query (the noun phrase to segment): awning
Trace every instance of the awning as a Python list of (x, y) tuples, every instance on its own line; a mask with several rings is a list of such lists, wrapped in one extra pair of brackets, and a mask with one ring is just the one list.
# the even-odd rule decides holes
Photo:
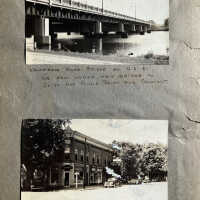
[(106, 167), (106, 173), (113, 176), (113, 177), (120, 178), (121, 178), (121, 176), (115, 173), (114, 170), (108, 167)]
[(74, 168), (70, 165), (64, 165), (62, 168), (62, 169), (67, 170), (73, 169)]

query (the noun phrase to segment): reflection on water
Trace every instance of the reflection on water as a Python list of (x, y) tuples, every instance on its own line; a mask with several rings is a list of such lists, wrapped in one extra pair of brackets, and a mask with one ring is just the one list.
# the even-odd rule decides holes
[(104, 37), (100, 39), (94, 38), (84, 38), (83, 36), (77, 35), (69, 36), (65, 34), (58, 34), (58, 41), (61, 43), (65, 50), (68, 50), (73, 52), (90, 53), (94, 53), (106, 55), (118, 55), (125, 56), (130, 55), (138, 56), (146, 54), (150, 52), (159, 55), (167, 55), (169, 47), (169, 32), (163, 32), (152, 32), (151, 34), (139, 35), (131, 35), (127, 38), (120, 38), (120, 36), (114, 35), (109, 35)]

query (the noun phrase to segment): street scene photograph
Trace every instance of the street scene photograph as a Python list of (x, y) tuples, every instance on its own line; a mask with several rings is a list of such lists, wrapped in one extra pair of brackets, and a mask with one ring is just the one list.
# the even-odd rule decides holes
[(168, 200), (168, 165), (167, 161), (168, 157), (168, 120), (145, 120), (123, 119), (23, 119), (21, 129), (21, 170), (20, 174), (21, 200), (106, 200), (111, 199), (120, 200)]
[(25, 59), (27, 65), (36, 64), (69, 64), (112, 65), (137, 64), (140, 65), (169, 65), (169, 0), (79, 0), (25, 0), (25, 42), (26, 54)]

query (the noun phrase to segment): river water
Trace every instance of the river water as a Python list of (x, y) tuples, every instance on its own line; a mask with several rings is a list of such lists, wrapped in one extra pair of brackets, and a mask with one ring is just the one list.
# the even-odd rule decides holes
[(128, 56), (126, 55), (140, 56), (148, 53), (152, 53), (158, 55), (168, 55), (169, 45), (169, 32), (160, 31), (156, 32), (151, 32), (150, 34), (146, 33), (145, 35), (136, 35), (132, 34), (127, 38), (122, 38), (119, 36), (113, 34), (113, 35), (104, 36), (104, 37), (100, 39), (94, 38), (85, 38), (82, 36), (77, 34), (73, 34), (69, 36), (66, 34), (58, 33), (58, 41), (61, 43), (65, 50), (68, 50), (72, 52), (89, 53), (95, 53), (105, 55)]

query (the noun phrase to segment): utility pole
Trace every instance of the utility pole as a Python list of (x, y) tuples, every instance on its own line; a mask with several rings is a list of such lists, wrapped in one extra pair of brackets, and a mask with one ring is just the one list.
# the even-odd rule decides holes
[(84, 150), (84, 167), (83, 180), (83, 187), (85, 190), (86, 180), (86, 172), (87, 174), (86, 170), (87, 172), (86, 165), (86, 153), (87, 149), (86, 142), (86, 138), (85, 136)]
[(76, 190), (78, 187), (78, 177), (79, 173), (77, 172), (75, 172), (76, 180)]
[(136, 0), (135, 1), (135, 20), (136, 18)]
[(104, 0), (102, 0), (102, 16), (103, 14), (104, 10), (103, 12), (104, 8)]

